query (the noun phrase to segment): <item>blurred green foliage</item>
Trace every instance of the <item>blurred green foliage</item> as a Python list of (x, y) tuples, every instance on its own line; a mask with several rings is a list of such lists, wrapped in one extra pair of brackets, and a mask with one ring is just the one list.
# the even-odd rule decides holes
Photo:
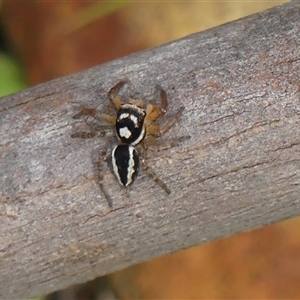
[(13, 58), (6, 54), (0, 52), (0, 97), (16, 92), (23, 89), (27, 87), (24, 74), (20, 64)]

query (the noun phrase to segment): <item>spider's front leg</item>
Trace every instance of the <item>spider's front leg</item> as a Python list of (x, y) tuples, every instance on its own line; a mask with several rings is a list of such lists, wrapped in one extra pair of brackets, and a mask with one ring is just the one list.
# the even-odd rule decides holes
[(123, 103), (122, 99), (121, 98), (118, 94), (119, 90), (127, 83), (125, 80), (118, 83), (112, 88), (110, 90), (108, 93), (108, 97), (110, 101), (116, 110), (118, 111)]
[(158, 85), (157, 84), (157, 88), (159, 92), (160, 102), (161, 102), (160, 107), (164, 114), (165, 113), (166, 113), (168, 105), (167, 95), (165, 91)]

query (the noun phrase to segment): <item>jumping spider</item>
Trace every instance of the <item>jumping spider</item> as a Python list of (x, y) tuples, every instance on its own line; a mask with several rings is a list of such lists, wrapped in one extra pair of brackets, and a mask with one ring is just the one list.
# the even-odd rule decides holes
[[(89, 116), (100, 122), (105, 121), (115, 127), (115, 132), (119, 142), (110, 153), (104, 153), (100, 156), (98, 161), (99, 175), (99, 185), (111, 208), (113, 202), (103, 186), (102, 163), (103, 160), (107, 161), (111, 159), (113, 171), (120, 184), (125, 187), (129, 186), (135, 179), (138, 174), (141, 163), (146, 171), (153, 179), (166, 193), (170, 194), (170, 190), (166, 185), (154, 172), (144, 159), (141, 154), (149, 146), (155, 145), (157, 137), (164, 135), (179, 119), (184, 109), (182, 106), (172, 119), (162, 128), (158, 125), (153, 123), (166, 113), (168, 103), (165, 91), (159, 86), (157, 86), (160, 97), (160, 106), (150, 103), (144, 109), (144, 102), (140, 99), (130, 99), (128, 103), (124, 103), (118, 94), (119, 90), (127, 81), (121, 81), (108, 91), (108, 97), (111, 103), (117, 112), (117, 116), (112, 116), (91, 108), (81, 107), (81, 111), (72, 118), (76, 119), (85, 116)], [(85, 132), (81, 131), (71, 135), (71, 137), (91, 138), (105, 135), (101, 130), (94, 130), (90, 132)], [(181, 138), (169, 144), (165, 149), (175, 146), (185, 138)], [(135, 148), (139, 146), (143, 146), (139, 151)]]

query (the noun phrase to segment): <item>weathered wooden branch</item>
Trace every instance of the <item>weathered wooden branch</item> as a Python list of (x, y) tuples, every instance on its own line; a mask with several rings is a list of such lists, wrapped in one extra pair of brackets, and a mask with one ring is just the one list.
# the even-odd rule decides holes
[[(300, 213), (300, 99), (299, 85), (300, 79), (300, 2), (294, 2), (152, 49), (123, 58), (69, 77), (61, 78), (0, 99), (0, 225), (0, 298), (24, 298), (43, 294), (94, 278), (154, 257), (290, 218)], [(148, 162), (172, 190), (172, 195), (167, 195), (143, 172), (126, 194), (106, 166), (105, 185), (115, 204), (111, 210), (97, 185), (97, 157), (106, 147), (105, 138), (87, 140), (70, 138), (71, 133), (86, 126), (83, 121), (71, 119), (82, 103), (109, 112), (107, 91), (121, 79), (128, 79), (131, 83), (123, 89), (123, 97), (142, 97), (148, 101), (156, 97), (156, 84), (160, 84), (168, 93), (170, 106), (164, 122), (181, 106), (185, 106), (184, 116), (168, 134), (158, 141), (162, 146), (175, 137), (190, 135), (191, 139), (174, 148), (165, 151), (148, 153)]]

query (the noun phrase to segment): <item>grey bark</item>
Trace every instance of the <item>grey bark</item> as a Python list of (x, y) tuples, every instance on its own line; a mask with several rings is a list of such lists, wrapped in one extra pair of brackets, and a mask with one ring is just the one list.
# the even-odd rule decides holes
[[(299, 72), (300, 68), (300, 2), (292, 2), (255, 15), (184, 38), (162, 46), (128, 56), (77, 74), (52, 81), (0, 99), (0, 262), (0, 298), (26, 298), (43, 294), (94, 278), (158, 256), (297, 216), (300, 211), (300, 130)], [(71, 119), (81, 105), (96, 107), (105, 112), (112, 112), (107, 97), (108, 90), (121, 79), (128, 79), (129, 83), (122, 91), (123, 98), (140, 97), (148, 101), (155, 99), (157, 83), (165, 89), (169, 98), (169, 109), (161, 123), (165, 123), (180, 106), (185, 106), (183, 117), (166, 135), (159, 139), (159, 145), (165, 145), (176, 137), (190, 135), (190, 139), (171, 149), (158, 152), (149, 151), (147, 161), (173, 192), (169, 196), (143, 172), (127, 192), (118, 184), (108, 167), (104, 167), (105, 188), (113, 199), (114, 205), (111, 210), (97, 184), (97, 158), (107, 147), (105, 138), (87, 140), (70, 138), (71, 133), (87, 127), (83, 121)]]

